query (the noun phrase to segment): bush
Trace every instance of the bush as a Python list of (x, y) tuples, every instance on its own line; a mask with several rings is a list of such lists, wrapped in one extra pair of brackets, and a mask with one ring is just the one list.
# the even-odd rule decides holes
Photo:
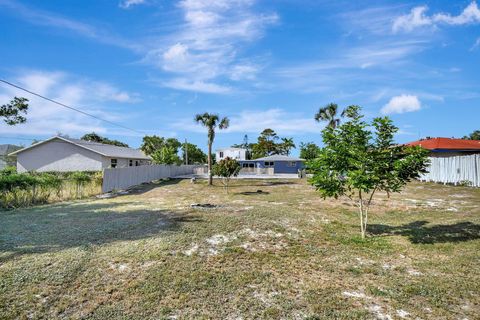
[[(98, 186), (101, 186), (102, 178), (101, 172), (85, 172), (63, 173), (18, 173), (10, 167), (0, 170), (0, 207), (8, 209), (23, 207), (39, 204), (47, 203), (56, 200), (63, 200), (82, 197), (87, 185), (93, 186), (88, 191), (89, 195), (99, 193)], [(73, 183), (75, 192), (71, 193)]]
[(228, 193), (228, 188), (231, 177), (237, 176), (239, 173), (241, 168), (239, 162), (231, 158), (227, 157), (221, 160), (212, 167), (212, 175), (218, 176), (222, 178), (222, 182), (227, 193)]

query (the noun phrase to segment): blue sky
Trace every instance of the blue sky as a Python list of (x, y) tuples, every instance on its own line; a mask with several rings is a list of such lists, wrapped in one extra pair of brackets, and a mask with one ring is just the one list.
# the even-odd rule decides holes
[[(282, 0), (275, 1), (245, 0), (191, 0), (177, 1), (155, 0), (89, 1), (45, 1), (0, 0), (0, 74), (2, 78), (101, 117), (150, 134), (186, 139), (205, 148), (206, 131), (193, 122), (194, 114), (202, 112), (215, 112), (230, 118), (232, 127), (217, 134), (215, 148), (241, 142), (245, 133), (254, 141), (261, 130), (270, 126), (280, 135), (293, 137), (297, 144), (302, 141), (321, 142), (320, 132), (323, 125), (314, 122), (313, 117), (318, 108), (330, 102), (345, 106), (352, 104), (361, 105), (368, 118), (388, 114), (401, 129), (396, 140), (404, 142), (427, 136), (460, 137), (480, 128), (480, 12), (476, 1), (346, 1)], [(75, 137), (91, 131), (126, 142), (135, 147), (141, 144), (141, 135), (84, 116), (0, 85), (0, 104), (7, 102), (16, 94), (32, 99), (27, 123), (13, 127), (0, 124), (0, 143), (30, 143), (19, 139), (46, 138), (59, 132)]]

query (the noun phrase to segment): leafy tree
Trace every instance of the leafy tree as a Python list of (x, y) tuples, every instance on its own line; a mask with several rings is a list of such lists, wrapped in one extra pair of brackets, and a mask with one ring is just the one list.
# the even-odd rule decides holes
[(300, 158), (307, 160), (311, 160), (316, 158), (320, 152), (320, 147), (316, 145), (316, 144), (312, 142), (304, 143), (302, 142), (300, 145)]
[(252, 155), (254, 159), (263, 157), (278, 153), (278, 146), (276, 142), (279, 138), (277, 134), (274, 130), (268, 128), (263, 130), (258, 138), (257, 143), (252, 146)]
[(81, 140), (106, 144), (113, 145), (121, 147), (129, 147), (128, 144), (122, 142), (117, 140), (110, 140), (109, 138), (103, 137), (99, 135), (94, 132), (86, 134), (85, 135), (81, 137)]
[(161, 164), (181, 164), (181, 160), (178, 156), (178, 150), (181, 144), (177, 139), (173, 138), (165, 138), (154, 135), (152, 136), (144, 136), (142, 144), (140, 148), (146, 155), (151, 156), (154, 163)]
[(296, 146), (293, 141), (293, 138), (281, 138), (281, 142), (282, 141), (278, 146), (278, 148), (281, 154), (288, 156), (290, 155), (291, 148), (292, 149), (296, 147)]
[(318, 122), (324, 121), (328, 123), (327, 126), (334, 128), (336, 128), (340, 123), (340, 118), (337, 117), (338, 107), (338, 105), (334, 103), (330, 103), (324, 107), (320, 108), (318, 112), (316, 113), (314, 119)]
[(218, 126), (219, 129), (224, 129), (228, 128), (229, 124), (229, 119), (226, 117), (220, 118), (218, 114), (211, 114), (206, 112), (202, 114), (197, 114), (194, 119), (195, 122), (201, 124), (207, 128), (207, 133), (208, 141), (207, 139), (208, 149), (208, 156), (207, 163), (208, 161), (209, 181), (209, 185), (213, 185), (213, 179), (211, 169), (212, 171), (212, 146), (215, 136), (215, 130)]
[(394, 192), (400, 192), (407, 182), (419, 177), (420, 173), (425, 173), (428, 162), (427, 151), (418, 146), (395, 145), (393, 138), (398, 129), (388, 117), (375, 118), (370, 125), (363, 120), (358, 106), (351, 106), (345, 110), (348, 121), (336, 127), (328, 126), (321, 132), (325, 146), (320, 152), (317, 158), (310, 161), (307, 164), (314, 176), (308, 181), (317, 188), (323, 198), (346, 196), (358, 205), (362, 239), (366, 234), (368, 219), (368, 213), (373, 197), (377, 191)]
[(170, 165), (175, 164), (179, 165), (183, 162), (182, 161), (178, 155), (177, 152), (174, 147), (169, 146), (165, 146), (160, 149), (158, 149), (152, 154), (151, 155), (153, 163), (158, 164), (163, 164)]
[(213, 166), (212, 171), (213, 175), (218, 176), (222, 178), (222, 182), (227, 193), (228, 193), (229, 182), (231, 178), (239, 174), (241, 168), (239, 162), (232, 158), (228, 157), (221, 160)]
[(474, 131), (470, 134), (467, 136), (465, 136), (461, 139), (476, 140), (480, 140), (480, 130), (476, 130)]
[[(276, 154), (289, 155), (292, 148), (296, 148), (292, 138), (280, 138), (274, 130), (267, 128), (262, 131), (257, 139), (257, 143), (251, 145), (252, 154), (252, 158), (255, 159), (272, 155)], [(278, 142), (279, 139), (282, 142)]]
[(182, 153), (182, 157), (185, 161), (186, 157), (185, 150), (189, 151), (188, 152), (188, 164), (203, 164), (207, 162), (207, 155), (199, 148), (195, 144), (189, 143), (185, 143), (187, 144), (183, 144)]
[(145, 154), (150, 156), (156, 151), (160, 149), (164, 146), (166, 140), (162, 137), (158, 137), (160, 136), (152, 135), (154, 136), (144, 136), (142, 142), (142, 144), (140, 148)]
[(18, 124), (25, 123), (27, 119), (23, 115), (27, 115), (28, 105), (28, 99), (21, 97), (16, 97), (7, 104), (0, 106), (0, 117), (3, 118), (4, 122), (8, 125), (12, 126)]

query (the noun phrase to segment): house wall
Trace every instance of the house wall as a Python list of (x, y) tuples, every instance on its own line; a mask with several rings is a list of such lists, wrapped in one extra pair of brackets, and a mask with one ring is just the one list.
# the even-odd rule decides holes
[(303, 163), (299, 161), (296, 161), (296, 165), (292, 167), (288, 166), (288, 162), (286, 161), (275, 161), (274, 164), (274, 172), (277, 173), (298, 173), (298, 170), (302, 168), (303, 168)]
[[(226, 149), (222, 150), (216, 151), (216, 160), (217, 162), (228, 157), (238, 160), (246, 160), (246, 150), (242, 149), (241, 150), (235, 149)], [(223, 157), (220, 157), (220, 152), (223, 152)]]
[(52, 171), (98, 171), (102, 170), (102, 156), (96, 153), (61, 140), (53, 140), (17, 154), (17, 172), (37, 171), (39, 172)]
[[(142, 159), (118, 158), (114, 158), (117, 159), (117, 167), (115, 168), (122, 168), (129, 167), (129, 160), (133, 160), (133, 166), (135, 166), (135, 161), (138, 161), (140, 166), (146, 165), (150, 164), (150, 161)], [(111, 168), (111, 161), (112, 157), (102, 157), (102, 163), (103, 169), (110, 168)]]
[(444, 183), (450, 183), (457, 184), (468, 180), (472, 186), (480, 187), (480, 153), (474, 154), (451, 153), (447, 152), (444, 153), (436, 152), (431, 154), (429, 158), (430, 164), (428, 168), (428, 172), (420, 177), (420, 180)]
[[(288, 161), (273, 161), (274, 163), (274, 173), (290, 173), (294, 174), (298, 173), (298, 170), (304, 168), (304, 164), (300, 161), (296, 161), (296, 165), (292, 167), (288, 166)], [(247, 163), (251, 163), (253, 162), (255, 164), (255, 168), (259, 168), (263, 169), (266, 168), (264, 162), (265, 164), (265, 161), (240, 161), (240, 164)]]

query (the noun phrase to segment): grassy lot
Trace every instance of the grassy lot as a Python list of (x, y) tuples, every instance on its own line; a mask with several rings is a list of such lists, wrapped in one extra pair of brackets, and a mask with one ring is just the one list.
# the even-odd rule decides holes
[[(229, 196), (219, 186), (207, 187), (204, 182), (172, 181), (141, 187), (131, 194), (110, 199), (79, 201), (0, 213), (0, 318), (179, 319), (323, 319), (479, 319), (480, 312), (480, 189), (413, 183), (402, 194), (378, 198), (371, 214), (370, 237), (363, 242), (359, 237), (358, 217), (354, 207), (344, 200), (324, 200), (304, 181), (234, 181)], [(193, 203), (212, 203), (220, 206), (214, 209), (196, 209), (189, 206)]]

